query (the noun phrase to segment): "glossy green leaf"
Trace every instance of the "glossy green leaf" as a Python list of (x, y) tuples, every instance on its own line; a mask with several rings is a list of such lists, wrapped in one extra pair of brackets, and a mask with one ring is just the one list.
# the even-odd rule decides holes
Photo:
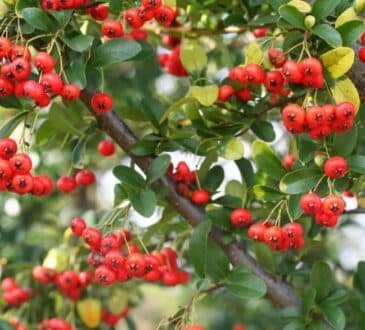
[(40, 30), (49, 32), (53, 30), (54, 26), (54, 24), (51, 19), (43, 9), (37, 8), (26, 8), (22, 10), (22, 15), (26, 22), (31, 26), (35, 28)]
[(169, 155), (160, 155), (160, 156), (153, 160), (146, 173), (147, 179), (147, 183), (151, 183), (157, 180), (163, 176), (167, 169), (171, 161), (171, 159)]
[(300, 203), (301, 195), (290, 195), (288, 201), (288, 211), (290, 215), (290, 216), (295, 222), (303, 213), (303, 212), (300, 206)]
[(289, 5), (283, 5), (278, 10), (281, 17), (285, 19), (288, 22), (294, 27), (299, 28), (304, 28), (304, 14), (299, 11), (296, 7)]
[(279, 186), (281, 191), (288, 194), (294, 195), (308, 192), (315, 186), (323, 174), (320, 170), (314, 169), (300, 169), (289, 173), (284, 176), (280, 182)]
[(342, 1), (340, 0), (330, 0), (332, 1), (324, 0), (317, 0), (313, 3), (312, 8), (312, 14), (317, 18), (315, 19), (319, 20), (326, 17), (332, 13), (340, 2)]
[(316, 26), (312, 29), (313, 34), (314, 34), (320, 38), (330, 46), (334, 48), (336, 48), (342, 46), (342, 41), (341, 34), (336, 30), (329, 25), (327, 24), (320, 24)]
[(227, 290), (232, 294), (242, 299), (256, 298), (260, 298), (266, 294), (266, 286), (264, 282), (259, 278), (253, 274), (247, 266), (242, 265), (233, 269), (226, 278), (225, 283)]
[(130, 195), (130, 200), (133, 207), (138, 213), (145, 217), (149, 217), (152, 216), (156, 206), (156, 196), (154, 192), (150, 190), (145, 190), (147, 191), (141, 191), (134, 193)]
[(13, 109), (22, 109), (22, 105), (18, 99), (14, 95), (7, 97), (0, 97), (0, 107), (8, 108)]
[(4, 124), (0, 129), (0, 138), (2, 138), (10, 136), (11, 134), (20, 123), (21, 123), (28, 111), (24, 111), (20, 113), (19, 113)]
[(207, 270), (206, 261), (207, 257), (208, 237), (212, 225), (211, 222), (206, 220), (202, 222), (195, 228), (190, 240), (188, 252), (189, 260), (194, 267), (197, 273), (201, 277), (205, 277)]
[(221, 143), (218, 147), (218, 152), (220, 156), (226, 159), (231, 160), (237, 160), (241, 159), (244, 155), (244, 148), (242, 143), (238, 138), (234, 137), (227, 137), (222, 139)]
[(341, 304), (345, 301), (346, 301), (348, 297), (348, 293), (344, 290), (343, 289), (339, 289), (332, 292), (322, 301), (321, 306), (327, 306), (325, 307), (334, 306)]
[(87, 139), (86, 137), (82, 137), (77, 143), (72, 152), (72, 164), (74, 168), (82, 168), (83, 166), (83, 162), (86, 149)]
[(342, 134), (336, 134), (334, 138), (333, 149), (333, 153), (337, 155), (347, 156), (351, 154), (354, 150), (356, 146), (357, 143), (358, 133), (357, 127), (353, 127), (351, 130), (346, 132)]
[(329, 266), (324, 262), (316, 262), (312, 267), (310, 278), (310, 282), (312, 287), (316, 289), (317, 293), (316, 301), (320, 302), (327, 296), (333, 287), (333, 277), (332, 272)]
[(331, 307), (322, 308), (322, 311), (325, 318), (335, 330), (341, 330), (345, 329), (346, 319), (346, 317), (342, 309), (338, 307), (330, 306)]
[(346, 23), (338, 27), (337, 30), (340, 34), (342, 38), (343, 44), (345, 46), (352, 46), (359, 38), (364, 29), (364, 23), (360, 20), (354, 20)]
[(284, 176), (286, 172), (282, 165), (280, 160), (271, 148), (265, 143), (261, 141), (255, 141), (252, 146), (253, 157), (259, 168), (261, 170), (269, 174), (269, 176), (277, 180), (279, 180)]
[(203, 187), (208, 190), (213, 192), (214, 191), (220, 186), (223, 181), (224, 177), (224, 172), (222, 167), (218, 165), (216, 165), (209, 170), (203, 184)]
[(211, 278), (216, 281), (223, 279), (227, 275), (229, 271), (229, 262), (228, 258), (221, 248), (216, 245), (215, 243), (208, 239), (207, 251), (206, 262), (206, 269), (207, 275)]
[(135, 187), (144, 188), (146, 184), (146, 182), (144, 178), (137, 172), (132, 168), (127, 166), (121, 165), (119, 165), (113, 169), (113, 172), (114, 176), (123, 182)]
[(275, 138), (275, 133), (274, 128), (271, 122), (265, 121), (256, 121), (251, 125), (251, 130), (254, 132), (256, 136), (263, 140), (267, 142), (272, 142)]
[(362, 174), (365, 174), (365, 155), (355, 155), (351, 156), (346, 159), (349, 167), (351, 171)]
[(134, 41), (127, 39), (119, 38), (110, 40), (105, 43), (100, 45), (93, 51), (89, 64), (92, 67), (104, 67), (129, 60), (136, 56), (142, 49), (141, 45)]
[(77, 52), (83, 52), (89, 50), (91, 46), (94, 39), (92, 36), (84, 35), (79, 35), (70, 39), (66, 39), (64, 40), (67, 46), (71, 48), (73, 50)]
[(307, 316), (310, 312), (314, 305), (315, 304), (316, 294), (317, 293), (315, 288), (311, 288), (304, 294), (301, 307), (301, 313), (305, 316)]
[(269, 201), (273, 201), (273, 202), (282, 200), (285, 195), (280, 191), (270, 187), (260, 185), (256, 185), (252, 188), (254, 194), (256, 198), (265, 202)]
[(242, 179), (248, 187), (253, 186), (254, 184), (254, 172), (253, 167), (250, 161), (250, 160), (242, 158), (243, 159), (236, 160), (235, 162), (241, 174)]

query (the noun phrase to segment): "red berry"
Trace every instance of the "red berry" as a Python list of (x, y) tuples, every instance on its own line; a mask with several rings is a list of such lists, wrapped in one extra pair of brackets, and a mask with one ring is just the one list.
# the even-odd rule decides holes
[(275, 226), (271, 226), (264, 231), (264, 241), (273, 249), (279, 249), (281, 248), (283, 243), (284, 243), (285, 237), (284, 233), (281, 227)]
[(146, 272), (146, 262), (142, 254), (138, 253), (133, 253), (127, 257), (126, 263), (126, 267), (127, 271), (130, 276), (140, 277), (143, 276)]
[(7, 55), (10, 50), (12, 46), (11, 42), (8, 38), (4, 37), (0, 37), (0, 59)]
[(329, 227), (333, 227), (337, 225), (338, 217), (338, 216), (333, 215), (329, 215), (321, 212), (321, 213), (316, 214), (315, 219), (316, 223)]
[(299, 238), (303, 236), (304, 232), (303, 228), (301, 224), (296, 222), (291, 222), (283, 226), (283, 228), (282, 228), (288, 237), (288, 238), (292, 239)]
[(248, 236), (253, 240), (260, 241), (264, 241), (264, 233), (268, 227), (263, 223), (255, 223), (250, 226), (248, 230)]
[(78, 98), (80, 94), (80, 90), (77, 85), (71, 84), (68, 84), (64, 85), (60, 94), (65, 101), (72, 101)]
[(124, 17), (125, 19), (132, 28), (137, 29), (143, 26), (144, 22), (140, 17), (137, 9), (135, 8), (129, 8), (131, 9), (127, 9), (124, 13)]
[(8, 161), (6, 160), (0, 159), (0, 180), (11, 180), (13, 177), (13, 171)]
[(233, 87), (230, 85), (223, 85), (219, 87), (219, 92), (218, 99), (223, 102), (225, 102), (229, 100), (233, 95), (235, 91)]
[(158, 22), (166, 27), (169, 27), (173, 21), (175, 17), (175, 12), (171, 7), (163, 5), (162, 5), (156, 9), (155, 12), (154, 16), (155, 18)]
[(240, 208), (233, 210), (230, 215), (230, 219), (233, 226), (237, 228), (243, 228), (250, 224), (252, 217), (250, 211), (246, 209)]
[(41, 99), (44, 94), (44, 89), (42, 85), (41, 86), (38, 82), (31, 80), (29, 80), (24, 82), (23, 87), (24, 91), (24, 95), (30, 98), (35, 101)]
[(296, 157), (292, 154), (288, 154), (284, 156), (282, 163), (284, 168), (288, 170), (290, 170), (294, 164), (296, 160)]
[(41, 195), (46, 195), (52, 192), (53, 188), (53, 183), (51, 179), (46, 175), (38, 175), (37, 178), (42, 182), (43, 186), (43, 194)]
[(4, 278), (1, 282), (1, 289), (4, 291), (10, 291), (14, 289), (18, 288), (18, 287), (17, 283), (16, 283), (14, 278), (7, 277), (9, 278)]
[(348, 170), (348, 166), (346, 161), (343, 157), (339, 156), (335, 156), (330, 158), (325, 162), (324, 167), (324, 171), (327, 176), (331, 178), (338, 178), (342, 177), (346, 174)]
[(110, 269), (108, 267), (101, 265), (103, 266), (99, 266), (95, 271), (95, 280), (102, 285), (109, 285), (113, 284), (116, 280), (116, 276), (114, 272)]
[(322, 107), (324, 118), (323, 123), (330, 126), (332, 125), (336, 118), (336, 114), (335, 113), (336, 107), (332, 105), (326, 105), (322, 106)]
[(312, 57), (313, 58), (309, 58), (302, 60), (299, 64), (299, 70), (301, 73), (304, 79), (307, 78), (313, 78), (318, 76), (322, 74), (322, 66), (321, 62), (317, 59)]
[(35, 281), (40, 282), (44, 284), (48, 284), (56, 282), (55, 281), (57, 276), (57, 272), (51, 269), (48, 269), (44, 267), (39, 265), (39, 266), (34, 267), (32, 271), (32, 275)]
[(337, 216), (341, 215), (344, 211), (345, 207), (345, 202), (341, 196), (330, 195), (326, 197), (325, 197), (322, 203), (322, 212), (327, 215), (332, 216)]
[(210, 193), (206, 190), (202, 189), (198, 189), (194, 191), (193, 192), (191, 198), (192, 202), (199, 205), (203, 205), (209, 202), (210, 198)]
[(71, 177), (67, 176), (62, 176), (58, 179), (57, 184), (58, 189), (62, 191), (63, 192), (67, 192), (65, 193), (71, 192), (75, 190), (77, 186), (77, 183), (75, 179)]
[(38, 52), (33, 59), (33, 63), (37, 70), (44, 73), (48, 73), (52, 71), (54, 69), (55, 65), (55, 61), (52, 56), (45, 52)]
[(104, 140), (98, 143), (98, 151), (101, 155), (106, 157), (108, 156), (112, 156), (115, 152), (115, 145), (112, 141), (108, 140)]
[(293, 133), (300, 133), (303, 131), (304, 127), (305, 120), (306, 114), (303, 108), (300, 106), (296, 104), (289, 104), (284, 108), (282, 112), (282, 116), (284, 123), (285, 126), (288, 130), (289, 131)]
[(92, 97), (91, 101), (91, 105), (96, 115), (101, 115), (108, 112), (112, 110), (113, 104), (113, 100), (111, 96), (105, 93), (97, 93)]
[(257, 38), (260, 38), (264, 37), (267, 33), (268, 32), (268, 28), (264, 27), (260, 27), (262, 28), (257, 28), (252, 31), (254, 36)]
[(286, 61), (285, 55), (282, 50), (281, 50), (277, 48), (270, 48), (268, 52), (268, 56), (271, 63), (272, 65), (273, 63), (274, 67), (279, 68), (283, 66)]
[(116, 272), (120, 269), (124, 267), (125, 263), (125, 259), (124, 255), (120, 252), (116, 250), (111, 250), (113, 251), (109, 251), (105, 256), (105, 265), (109, 267), (111, 269)]
[(117, 236), (113, 234), (111, 234), (102, 238), (100, 246), (100, 252), (105, 255), (106, 254), (110, 251), (119, 249), (120, 247), (120, 241), (119, 241)]
[(90, 170), (85, 169), (81, 170), (77, 173), (75, 178), (77, 183), (77, 184), (86, 186), (89, 185), (93, 184), (95, 181), (95, 174)]
[(338, 104), (335, 109), (335, 116), (337, 120), (341, 121), (351, 119), (355, 116), (355, 107), (352, 103), (348, 102), (342, 102)]
[(150, 20), (154, 18), (155, 11), (153, 10), (155, 9), (149, 9), (142, 5), (143, 6), (141, 6), (137, 8), (138, 14), (141, 20), (145, 22)]
[(108, 36), (106, 37), (112, 38), (121, 37), (123, 34), (123, 27), (120, 21), (114, 20), (107, 20), (103, 22), (101, 28), (103, 35)]
[(9, 96), (13, 93), (14, 89), (14, 87), (10, 80), (2, 78), (0, 78), (0, 97), (5, 97)]
[(265, 73), (263, 69), (260, 65), (256, 64), (248, 64), (243, 68), (244, 72), (243, 70), (244, 77), (242, 83), (248, 83), (254, 85), (258, 85), (264, 82), (265, 77)]
[(97, 20), (103, 21), (108, 17), (109, 13), (108, 7), (104, 5), (106, 4), (101, 3), (99, 4), (92, 5), (92, 6), (87, 8), (86, 11), (90, 16), (96, 20)]
[(9, 163), (15, 175), (16, 174), (28, 174), (32, 168), (32, 162), (30, 157), (26, 154), (17, 154), (15, 155), (9, 159)]
[(60, 5), (60, 0), (41, 0), (41, 8), (44, 10), (48, 10), (55, 11), (59, 9)]
[(60, 94), (63, 88), (63, 82), (60, 76), (55, 73), (51, 72), (43, 75), (40, 81), (40, 83), (44, 88), (45, 92), (53, 94)]
[(183, 181), (185, 178), (189, 178), (191, 172), (186, 162), (183, 161), (179, 162), (176, 168), (177, 173), (182, 176)]
[(25, 47), (21, 45), (12, 45), (12, 46), (9, 52), (9, 56), (11, 61), (13, 61), (17, 58), (22, 58), (29, 62), (31, 58), (31, 54), (28, 48)]
[(309, 107), (306, 112), (306, 121), (310, 128), (311, 127), (316, 127), (320, 125), (324, 122), (325, 117), (323, 108), (318, 106), (311, 106), (313, 107)]
[(243, 102), (245, 102), (245, 103), (251, 100), (252, 97), (251, 92), (250, 90), (246, 88), (244, 88), (237, 90), (235, 93), (236, 97)]
[(28, 78), (29, 76), (31, 71), (31, 67), (29, 61), (28, 61), (24, 58), (16, 58), (11, 64), (11, 71), (13, 75), (16, 80), (24, 80)]
[(282, 92), (285, 81), (283, 74), (279, 71), (270, 71), (266, 73), (264, 81), (264, 84), (267, 90), (273, 93), (279, 94)]
[(82, 235), (83, 240), (89, 245), (91, 249), (95, 250), (99, 249), (102, 240), (102, 236), (100, 231), (95, 228), (91, 227), (88, 227), (83, 230)]
[(70, 226), (74, 235), (79, 236), (79, 237), (83, 235), (82, 234), (85, 228), (86, 228), (86, 224), (84, 220), (80, 217), (76, 217), (71, 221), (71, 225)]
[(315, 215), (315, 214), (320, 212), (322, 205), (321, 199), (320, 198), (318, 194), (314, 193), (309, 193), (302, 196), (300, 201), (300, 205), (304, 213), (310, 215)]
[(79, 281), (82, 287), (86, 287), (90, 285), (92, 283), (93, 279), (93, 278), (90, 272), (86, 271), (84, 271), (79, 273)]
[(147, 8), (150, 9), (155, 9), (161, 6), (162, 2), (161, 0), (142, 0), (142, 5)]
[(365, 62), (365, 47), (363, 47), (359, 50), (358, 54), (358, 58), (361, 60), (359, 61)]
[(302, 73), (300, 72), (298, 64), (296, 62), (287, 60), (282, 67), (282, 72), (285, 77), (289, 83), (297, 84), (301, 83), (302, 79)]

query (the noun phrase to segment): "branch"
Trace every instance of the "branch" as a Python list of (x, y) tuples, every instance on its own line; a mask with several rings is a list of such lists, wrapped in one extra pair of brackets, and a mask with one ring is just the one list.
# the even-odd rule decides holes
[[(226, 254), (233, 265), (245, 265), (251, 269), (253, 273), (263, 280), (266, 284), (267, 288), (267, 296), (275, 303), (281, 307), (292, 306), (298, 306), (300, 303), (300, 299), (296, 294), (293, 288), (281, 280), (277, 279), (263, 268), (256, 260), (247, 253), (246, 249), (237, 242), (233, 242), (228, 244), (224, 243), (223, 237), (224, 233), (216, 228), (211, 231), (210, 237), (215, 243), (221, 247)], [(135, 155), (131, 152), (131, 148), (138, 140), (130, 129), (113, 110), (101, 116), (95, 116), (97, 122), (100, 129), (109, 135), (131, 158), (143, 171), (147, 170), (153, 159), (152, 157), (140, 157)], [(195, 205), (188, 199), (178, 194), (175, 188), (173, 181), (166, 175), (160, 180), (168, 188), (167, 198), (168, 202), (187, 220), (189, 224), (195, 227), (201, 222), (205, 220), (206, 216), (203, 209)], [(94, 114), (90, 106), (91, 93), (84, 90), (79, 97), (90, 110)]]

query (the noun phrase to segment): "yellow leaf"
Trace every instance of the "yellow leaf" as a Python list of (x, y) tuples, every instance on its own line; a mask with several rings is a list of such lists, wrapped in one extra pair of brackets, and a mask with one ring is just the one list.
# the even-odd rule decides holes
[(164, 0), (163, 3), (164, 1), (164, 5), (174, 8), (176, 8), (176, 0)]
[(337, 28), (342, 25), (350, 21), (354, 20), (358, 20), (360, 19), (356, 13), (353, 7), (350, 7), (341, 14), (340, 14), (336, 20), (335, 24), (335, 28)]
[(111, 293), (111, 295), (108, 300), (107, 304), (108, 306), (108, 310), (114, 314), (118, 314), (122, 312), (128, 305), (128, 297), (127, 293), (124, 290), (116, 289)]
[(245, 58), (246, 64), (252, 63), (259, 64), (261, 63), (263, 55), (263, 52), (261, 46), (256, 42), (251, 42), (246, 49), (245, 54)]
[(348, 101), (354, 104), (356, 109), (356, 111), (358, 111), (360, 104), (360, 98), (357, 90), (355, 86), (349, 78), (345, 76), (340, 79), (335, 81), (333, 85), (333, 86), (330, 87), (334, 100), (335, 99), (336, 103), (339, 103), (344, 101)]
[(218, 87), (215, 85), (209, 85), (211, 86), (206, 86), (202, 87), (198, 86), (193, 86), (190, 88), (190, 92), (193, 97), (198, 100), (201, 105), (205, 106), (209, 106), (211, 105), (217, 100), (218, 96)]
[(244, 149), (243, 145), (239, 139), (235, 137), (233, 137), (226, 141), (223, 145), (222, 153), (220, 155), (224, 158), (230, 160), (236, 160), (241, 159), (244, 155)]
[(355, 58), (355, 54), (352, 48), (346, 47), (339, 47), (321, 55), (321, 59), (323, 64), (327, 71), (331, 73), (332, 77), (336, 79), (344, 75), (352, 66)]
[(101, 321), (101, 304), (99, 300), (90, 298), (89, 298), (82, 300), (77, 303), (77, 311), (79, 316), (81, 320), (86, 326), (90, 328), (94, 328), (98, 327)]
[(50, 250), (49, 249), (48, 253), (43, 262), (43, 266), (50, 269), (54, 270), (58, 272), (62, 272), (66, 270), (68, 266), (69, 261), (68, 258), (69, 252), (63, 249), (59, 248), (54, 248)]
[(311, 12), (311, 6), (307, 2), (300, 0), (293, 0), (291, 1), (287, 4), (297, 8), (300, 12), (304, 13), (308, 13)]
[(203, 48), (196, 42), (184, 41), (182, 44), (180, 54), (180, 58), (185, 69), (190, 72), (198, 72), (204, 69), (207, 64), (208, 59), (206, 54)]

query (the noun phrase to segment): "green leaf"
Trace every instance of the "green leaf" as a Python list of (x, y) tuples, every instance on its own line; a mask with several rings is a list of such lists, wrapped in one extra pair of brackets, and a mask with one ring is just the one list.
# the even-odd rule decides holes
[(243, 159), (236, 160), (235, 162), (240, 172), (242, 179), (246, 184), (247, 187), (253, 186), (255, 181), (254, 172), (253, 167), (250, 161), (250, 160), (242, 158)]
[(239, 298), (243, 299), (254, 298), (260, 298), (266, 294), (266, 286), (264, 282), (259, 278), (253, 274), (247, 266), (241, 265), (232, 270), (228, 276), (225, 282), (226, 287), (228, 291)]
[(271, 148), (265, 143), (261, 141), (255, 141), (252, 146), (253, 157), (259, 168), (261, 170), (269, 174), (273, 179), (280, 180), (284, 176), (286, 172), (282, 165), (280, 160)]
[(344, 101), (352, 102), (355, 106), (357, 112), (358, 111), (360, 104), (360, 99), (358, 91), (356, 87), (352, 81), (348, 78), (348, 77), (344, 76), (339, 79), (338, 79), (330, 85), (330, 87), (333, 97), (335, 100), (337, 104)]
[(280, 16), (286, 20), (288, 22), (294, 27), (299, 28), (304, 28), (304, 14), (302, 13), (296, 8), (290, 5), (284, 5), (279, 8), (279, 12)]
[(224, 178), (224, 171), (222, 167), (218, 165), (216, 165), (209, 170), (207, 175), (202, 186), (212, 192), (216, 190), (221, 184)]
[(313, 30), (312, 29), (313, 34), (314, 34), (320, 38), (330, 46), (334, 48), (336, 48), (342, 46), (342, 41), (341, 34), (329, 25), (327, 24), (320, 24), (316, 26), (315, 26)]
[(207, 64), (208, 60), (205, 50), (196, 42), (192, 41), (188, 41), (184, 40), (181, 47), (180, 56), (181, 61), (185, 69), (190, 72), (199, 72), (203, 70)]
[(288, 201), (288, 211), (292, 219), (297, 220), (303, 213), (302, 208), (301, 210), (300, 203), (301, 195), (290, 195)]
[(312, 14), (316, 17), (317, 21), (321, 19), (326, 17), (334, 11), (337, 6), (341, 1), (342, 0), (330, 0), (332, 1), (324, 0), (317, 0), (313, 3), (312, 8)]
[(312, 267), (312, 269), (310, 277), (310, 281), (311, 287), (315, 288), (317, 292), (317, 296), (316, 301), (320, 302), (326, 297), (327, 297), (329, 293), (333, 287), (333, 277), (332, 272), (329, 266), (324, 262), (316, 262)]
[(135, 143), (131, 149), (131, 150), (134, 155), (141, 156), (145, 156), (154, 154), (157, 145), (157, 141), (151, 140), (144, 140), (142, 139)]
[(64, 28), (69, 22), (72, 16), (73, 12), (72, 10), (57, 10), (59, 11), (50, 12), (51, 15), (56, 19), (59, 24), (60, 28)]
[(272, 142), (275, 138), (275, 132), (272, 123), (267, 121), (256, 121), (252, 124), (251, 129), (256, 135), (258, 137), (263, 140), (267, 142)]
[(284, 196), (282, 192), (273, 188), (261, 185), (256, 185), (252, 188), (254, 194), (257, 199), (267, 202), (278, 201), (282, 200), (285, 195)]
[(274, 257), (273, 252), (267, 245), (263, 244), (255, 244), (255, 254), (257, 259), (259, 263), (273, 273), (276, 273), (276, 263)]
[(339, 305), (340, 304), (347, 300), (348, 294), (345, 290), (341, 289), (340, 289), (333, 291), (331, 294), (326, 297), (321, 304), (321, 306), (326, 306), (326, 307)]
[(23, 107), (19, 100), (19, 99), (12, 95), (13, 96), (5, 97), (0, 97), (0, 107), (8, 108), (21, 109)]
[(65, 38), (64, 40), (68, 47), (77, 52), (82, 52), (86, 51), (90, 48), (92, 44), (94, 39), (92, 36), (84, 35), (77, 35), (71, 39), (67, 39)]
[(337, 30), (340, 34), (342, 38), (343, 44), (345, 46), (352, 46), (359, 38), (361, 34), (364, 29), (364, 25), (362, 21), (358, 20), (354, 20), (346, 23), (338, 27)]
[(67, 112), (63, 112), (63, 110), (60, 106), (55, 103), (53, 103), (51, 107), (50, 111), (48, 115), (48, 120), (53, 124), (57, 125), (58, 130), (64, 132), (65, 132), (79, 136), (81, 135), (81, 132), (73, 125), (72, 118), (68, 115), (71, 113)]
[(144, 178), (132, 168), (127, 166), (121, 165), (119, 165), (113, 169), (113, 172), (114, 176), (123, 182), (135, 187), (140, 188), (144, 188), (146, 184), (146, 182)]
[(365, 155), (355, 155), (348, 157), (347, 160), (348, 165), (351, 171), (362, 174), (365, 174)]
[(2, 138), (10, 136), (11, 134), (20, 123), (28, 112), (29, 111), (23, 111), (12, 118), (7, 122), (0, 128), (0, 138)]
[(247, 189), (247, 188), (245, 183), (242, 183), (236, 180), (232, 180), (227, 183), (225, 190), (226, 195), (228, 195), (236, 197), (241, 199), (242, 200), (246, 197)]
[(306, 317), (310, 312), (315, 303), (316, 293), (317, 293), (315, 288), (311, 288), (304, 294), (301, 306), (301, 313)]
[(214, 151), (212, 151), (207, 154), (198, 171), (198, 176), (202, 183), (204, 181), (207, 175), (212, 164), (217, 161), (218, 157), (217, 153)]
[(242, 142), (237, 138), (235, 137), (226, 137), (222, 139), (221, 143), (218, 147), (218, 152), (220, 156), (226, 159), (231, 160), (237, 160), (241, 159), (244, 155), (244, 150)]
[(357, 143), (358, 133), (357, 127), (353, 127), (351, 130), (346, 132), (342, 134), (336, 134), (334, 138), (333, 147), (333, 153), (337, 155), (347, 156), (351, 154), (354, 150), (356, 146)]
[(214, 281), (218, 281), (224, 278), (228, 274), (229, 270), (229, 262), (228, 258), (221, 248), (217, 246), (214, 242), (208, 240), (207, 250), (206, 265), (206, 271), (207, 275), (213, 279)]
[(325, 318), (331, 325), (335, 330), (341, 330), (345, 329), (346, 319), (346, 317), (342, 309), (338, 307), (331, 306), (326, 308), (322, 308), (322, 311)]
[(238, 208), (242, 206), (242, 199), (234, 196), (225, 195), (214, 200), (214, 203), (225, 206), (225, 207), (230, 208)]
[(160, 156), (153, 160), (153, 161), (148, 169), (146, 174), (147, 178), (147, 183), (149, 184), (157, 180), (163, 176), (167, 169), (171, 161), (171, 159), (169, 155), (160, 155)]
[(9, 324), (6, 320), (2, 319), (0, 319), (0, 329), (3, 330), (15, 330), (13, 326)]
[(200, 223), (195, 229), (192, 235), (190, 240), (188, 252), (189, 260), (194, 267), (197, 273), (201, 277), (205, 277), (207, 271), (206, 262), (207, 257), (208, 237), (212, 225), (211, 222), (206, 220)]
[(284, 176), (280, 182), (279, 186), (281, 191), (288, 194), (299, 194), (307, 192), (311, 190), (316, 184), (323, 175), (320, 170), (314, 169), (300, 169), (289, 173)]
[(119, 38), (110, 40), (103, 44), (98, 46), (92, 53), (92, 55), (89, 64), (92, 67), (105, 67), (117, 63), (129, 60), (136, 56), (142, 49), (141, 45), (134, 41), (127, 39)]
[(54, 24), (50, 18), (45, 11), (39, 8), (26, 8), (22, 10), (22, 15), (26, 22), (33, 27), (40, 30), (49, 32), (53, 30), (54, 28)]
[(79, 140), (74, 148), (72, 152), (72, 164), (74, 168), (81, 168), (83, 167), (83, 163), (86, 147), (87, 141), (87, 137), (84, 137), (80, 139)]
[(154, 192), (150, 190), (145, 190), (147, 191), (140, 191), (136, 193), (132, 193), (130, 196), (130, 200), (133, 207), (138, 213), (145, 217), (149, 217), (152, 216), (156, 206), (156, 196)]
[(202, 86), (204, 87), (196, 86), (191, 86), (190, 89), (191, 96), (199, 101), (200, 104), (207, 107), (211, 105), (217, 100), (218, 96), (219, 88), (215, 85), (209, 85), (207, 86)]

